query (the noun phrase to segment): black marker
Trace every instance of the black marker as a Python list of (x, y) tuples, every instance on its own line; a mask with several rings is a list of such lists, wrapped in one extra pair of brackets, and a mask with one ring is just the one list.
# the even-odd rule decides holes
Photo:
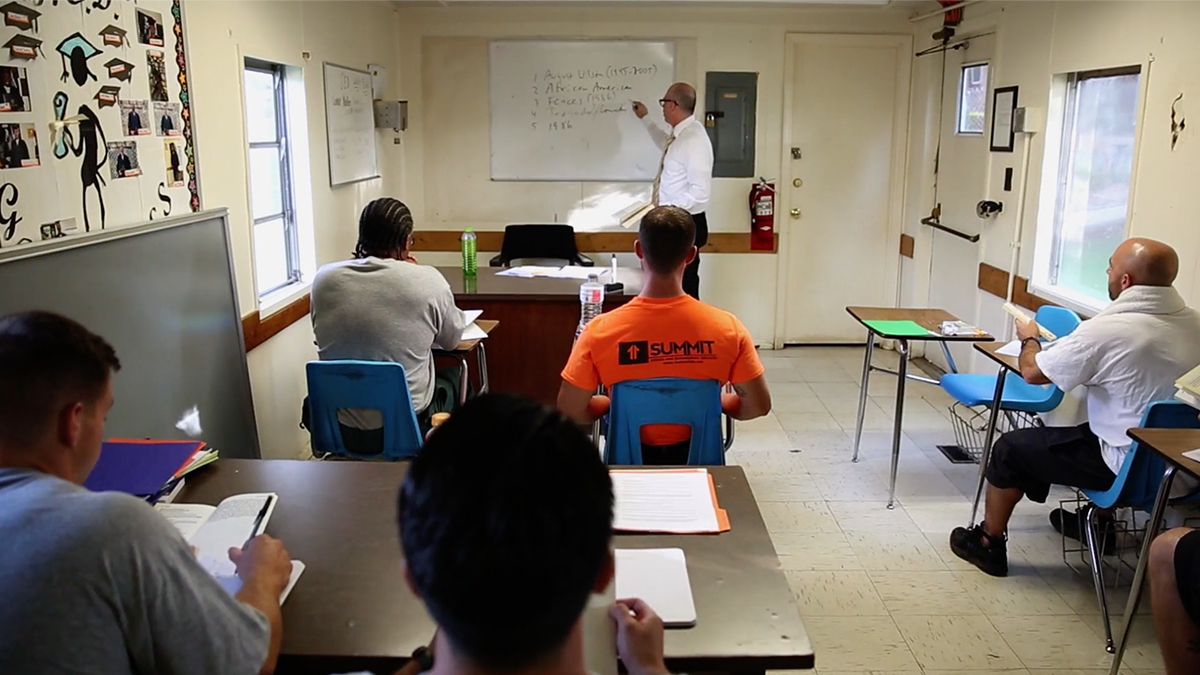
[(265, 501), (262, 508), (256, 517), (249, 537), (243, 546), (243, 550), (248, 546), (251, 540), (255, 537), (258, 530), (272, 503), (273, 496), (269, 495)]

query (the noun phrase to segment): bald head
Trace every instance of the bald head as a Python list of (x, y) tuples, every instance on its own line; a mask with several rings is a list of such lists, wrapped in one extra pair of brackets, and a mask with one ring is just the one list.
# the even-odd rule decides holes
[(1155, 240), (1143, 238), (1131, 238), (1120, 244), (1110, 259), (1109, 274), (1109, 297), (1115, 300), (1123, 290), (1132, 286), (1170, 287), (1178, 274), (1179, 266), (1178, 256), (1173, 248), (1166, 244)]
[(677, 82), (670, 86), (663, 98), (664, 103), (663, 108), (664, 119), (673, 126), (694, 114), (696, 103), (696, 91), (689, 83)]

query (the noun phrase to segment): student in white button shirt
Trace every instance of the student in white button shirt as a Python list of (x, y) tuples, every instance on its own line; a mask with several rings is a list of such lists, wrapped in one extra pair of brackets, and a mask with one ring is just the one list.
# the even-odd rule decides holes
[[(708, 226), (705, 212), (711, 195), (713, 152), (711, 142), (703, 125), (695, 119), (696, 91), (691, 85), (681, 82), (671, 85), (660, 102), (664, 119), (672, 128), (664, 129), (647, 116), (647, 107), (640, 102), (634, 101), (633, 111), (647, 128), (652, 140), (664, 152), (652, 192), (653, 206), (676, 206), (689, 212), (695, 224), (697, 249), (703, 247), (708, 240)], [(684, 292), (699, 300), (699, 275), (700, 257), (698, 253), (694, 260), (686, 266), (683, 281)]]
[(1149, 403), (1173, 397), (1175, 379), (1200, 363), (1200, 313), (1188, 307), (1172, 285), (1180, 268), (1177, 253), (1168, 245), (1148, 239), (1131, 239), (1122, 243), (1111, 257), (1108, 272), (1109, 307), (1071, 333), (1043, 349), (1036, 323), (1019, 321), (1016, 329), (1023, 344), (1019, 361), (1022, 377), (1031, 384), (1054, 384), (1064, 390), (1086, 386), (1089, 423), (1073, 428), (1039, 427), (1014, 431), (1002, 436), (994, 447), (986, 475), (988, 482), (984, 521), (972, 528), (955, 528), (949, 540), (955, 554), (994, 576), (1007, 575), (1006, 528), (1014, 508), (1023, 496), (1044, 504), (1051, 484), (1099, 490), (1110, 488), (1132, 445), (1126, 431), (1138, 425)]

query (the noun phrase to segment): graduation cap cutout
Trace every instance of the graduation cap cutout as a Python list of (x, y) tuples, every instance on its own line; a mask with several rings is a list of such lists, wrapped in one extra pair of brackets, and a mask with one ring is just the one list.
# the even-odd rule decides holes
[(5, 26), (11, 26), (23, 30), (30, 30), (37, 33), (38, 28), (37, 21), (42, 12), (23, 5), (17, 2), (9, 2), (0, 6), (0, 12), (2, 12)]
[(117, 26), (110, 24), (98, 33), (102, 40), (103, 44), (107, 46), (127, 46), (127, 31)]
[(73, 77), (76, 84), (82, 87), (88, 79), (97, 80), (96, 76), (90, 71), (88, 64), (89, 59), (101, 53), (101, 51), (93, 45), (80, 33), (76, 32), (65, 39), (56, 47), (57, 51), (61, 54), (63, 63), (62, 81), (67, 81), (69, 75)]
[(111, 107), (117, 104), (118, 99), (120, 92), (120, 87), (113, 85), (106, 85), (101, 87), (94, 97), (98, 102), (99, 108)]
[(110, 78), (116, 79), (122, 81), (129, 81), (132, 76), (132, 72), (135, 65), (118, 58), (114, 58), (105, 63)]
[(29, 60), (35, 59), (39, 55), (42, 40), (21, 34), (16, 34), (3, 45), (3, 48), (8, 49), (11, 58)]

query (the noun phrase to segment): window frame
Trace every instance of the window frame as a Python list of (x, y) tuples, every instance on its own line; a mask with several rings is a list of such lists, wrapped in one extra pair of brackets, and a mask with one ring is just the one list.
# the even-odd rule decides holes
[(1074, 137), (1078, 113), (1078, 89), (1081, 83), (1093, 79), (1134, 75), (1138, 77), (1138, 99), (1135, 109), (1132, 154), (1123, 235), (1128, 237), (1136, 191), (1137, 171), (1143, 128), (1147, 80), (1145, 63), (1125, 66), (1068, 72), (1056, 75), (1054, 88), (1051, 93), (1051, 125), (1047, 128), (1046, 151), (1041, 182), (1042, 203), (1037, 220), (1034, 257), (1030, 285), (1032, 290), (1076, 311), (1092, 313), (1102, 310), (1108, 303), (1082, 291), (1058, 283), (1058, 274), (1061, 268), (1062, 230), (1068, 187), (1074, 164)]
[[(987, 129), (988, 109), (988, 93), (990, 89), (990, 61), (984, 60), (962, 64), (959, 69), (959, 76), (956, 91), (956, 111), (954, 125), (955, 135), (967, 137), (976, 137), (983, 138)], [(984, 67), (983, 83), (984, 89), (983, 126), (979, 131), (965, 130), (962, 127), (964, 107), (964, 96), (966, 89), (968, 70)]]
[[(289, 286), (303, 281), (292, 167), (292, 156), (288, 123), (285, 85), (286, 77), (284, 65), (249, 57), (245, 57), (243, 67), (242, 87), (244, 96), (245, 86), (244, 72), (249, 71), (270, 74), (273, 82), (276, 134), (276, 141), (250, 141), (247, 132), (247, 183), (251, 184), (250, 159), (251, 151), (257, 149), (276, 149), (280, 164), (280, 182), (281, 212), (255, 218), (253, 212), (253, 186), (249, 185), (251, 233), (251, 240), (255, 241), (254, 230), (259, 224), (282, 219), (283, 223), (287, 277), (283, 282), (269, 288), (261, 289), (257, 285), (258, 262), (258, 252), (254, 251), (257, 296), (260, 300)], [(250, 111), (245, 108), (243, 114), (244, 120)]]

